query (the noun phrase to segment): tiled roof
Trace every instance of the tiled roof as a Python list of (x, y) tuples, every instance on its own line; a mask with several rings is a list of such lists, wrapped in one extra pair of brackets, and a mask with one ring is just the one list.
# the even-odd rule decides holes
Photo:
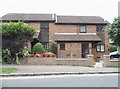
[(52, 14), (28, 14), (22, 13), (24, 14), (20, 13), (9, 13), (7, 14), (2, 17), (2, 21), (14, 21), (18, 20), (33, 21), (56, 21), (56, 23), (65, 23), (70, 24), (68, 23), (73, 24), (77, 24), (75, 23), (80, 24), (106, 24), (109, 22), (105, 21), (104, 20), (104, 19), (99, 16), (63, 16)]
[(77, 35), (59, 35), (61, 34), (57, 35), (56, 33), (55, 37), (55, 41), (101, 41), (101, 39), (96, 35), (89, 34), (85, 35), (79, 35), (81, 34)]
[(12, 21), (16, 20), (20, 20), (33, 21), (43, 21), (41, 20), (46, 21), (54, 21), (55, 19), (55, 14), (22, 14), (14, 13), (10, 13), (5, 15), (2, 17), (2, 20), (12, 20), (10, 21), (14, 20)]
[(107, 24), (109, 22), (105, 21), (104, 20), (104, 19), (99, 16), (57, 16), (57, 22), (55, 23), (103, 23)]

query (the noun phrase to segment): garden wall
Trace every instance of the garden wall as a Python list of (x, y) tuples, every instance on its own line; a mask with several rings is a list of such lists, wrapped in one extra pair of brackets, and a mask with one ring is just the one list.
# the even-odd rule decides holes
[(22, 65), (67, 65), (82, 66), (93, 66), (95, 63), (92, 59), (88, 59), (74, 58), (75, 59), (71, 58), (54, 58), (50, 57), (52, 58), (49, 58), (45, 57), (47, 58), (35, 57), (31, 57), (27, 58), (21, 59), (21, 61), (20, 61)]
[(116, 66), (114, 67), (120, 66), (120, 60), (118, 59), (110, 59), (109, 55), (104, 55), (103, 60), (103, 66), (108, 67), (113, 67)]

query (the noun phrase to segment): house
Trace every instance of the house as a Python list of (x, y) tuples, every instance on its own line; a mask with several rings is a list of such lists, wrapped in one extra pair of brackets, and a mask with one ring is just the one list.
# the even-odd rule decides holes
[(62, 16), (54, 14), (22, 14), (14, 13), (10, 13), (5, 15), (2, 17), (2, 22), (8, 22), (12, 21), (13, 22), (22, 21), (34, 27), (36, 31), (35, 35), (33, 37), (33, 41), (28, 45), (33, 47), (34, 44), (39, 41), (40, 42), (41, 42), (46, 50), (49, 49), (52, 44), (55, 43), (57, 44), (57, 57), (60, 58), (86, 58), (89, 56), (87, 55), (94, 57), (92, 58), (96, 61), (97, 58), (102, 58), (104, 54), (105, 55), (109, 54), (109, 41), (107, 37), (107, 27), (109, 23), (99, 16)]

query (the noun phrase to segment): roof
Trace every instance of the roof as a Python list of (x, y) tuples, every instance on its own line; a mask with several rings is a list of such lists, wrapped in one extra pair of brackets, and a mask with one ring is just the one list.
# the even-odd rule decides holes
[(106, 24), (109, 22), (105, 21), (104, 20), (104, 19), (99, 16), (57, 16), (57, 22), (55, 23), (83, 23), (87, 24), (91, 23), (95, 24), (94, 23), (98, 24), (102, 24), (102, 23)]
[(2, 20), (8, 20), (12, 21), (16, 20), (20, 20), (33, 21), (54, 21), (55, 19), (55, 14), (25, 14), (13, 13), (9, 13), (5, 15), (2, 17)]
[(63, 24), (61, 23), (72, 24), (106, 24), (109, 22), (105, 21), (104, 20), (104, 19), (99, 16), (62, 16), (54, 14), (33, 14), (29, 13), (31, 14), (21, 13), (9, 13), (3, 16), (2, 17), (2, 21), (16, 21), (20, 20), (29, 21), (54, 21), (59, 24), (59, 23)]
[(99, 41), (100, 43), (101, 39), (96, 35), (92, 34), (82, 35), (84, 34), (80, 35), (82, 34), (74, 35), (62, 35), (58, 34), (60, 35), (56, 34), (55, 37), (55, 41), (58, 41), (56, 42), (61, 41), (69, 41), (67, 42), (72, 41)]

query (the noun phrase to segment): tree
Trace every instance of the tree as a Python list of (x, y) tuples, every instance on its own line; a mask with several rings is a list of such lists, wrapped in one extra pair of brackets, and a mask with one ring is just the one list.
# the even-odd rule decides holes
[(120, 17), (116, 18), (115, 18), (113, 22), (110, 26), (108, 33), (109, 38), (110, 38), (117, 47), (117, 50), (120, 51)]
[(23, 23), (24, 22), (11, 22), (7, 23), (8, 22), (4, 23), (0, 23), (0, 26), (2, 26), (2, 29), (0, 27), (0, 30), (2, 30), (2, 44), (2, 49), (9, 49), (11, 51), (12, 59), (16, 59), (15, 60), (19, 58), (15, 57), (19, 54), (18, 53), (22, 51), (26, 44), (26, 42), (30, 41), (32, 38), (35, 32), (34, 28), (28, 25)]
[(57, 54), (57, 44), (53, 43), (50, 48), (49, 51), (55, 54)]

